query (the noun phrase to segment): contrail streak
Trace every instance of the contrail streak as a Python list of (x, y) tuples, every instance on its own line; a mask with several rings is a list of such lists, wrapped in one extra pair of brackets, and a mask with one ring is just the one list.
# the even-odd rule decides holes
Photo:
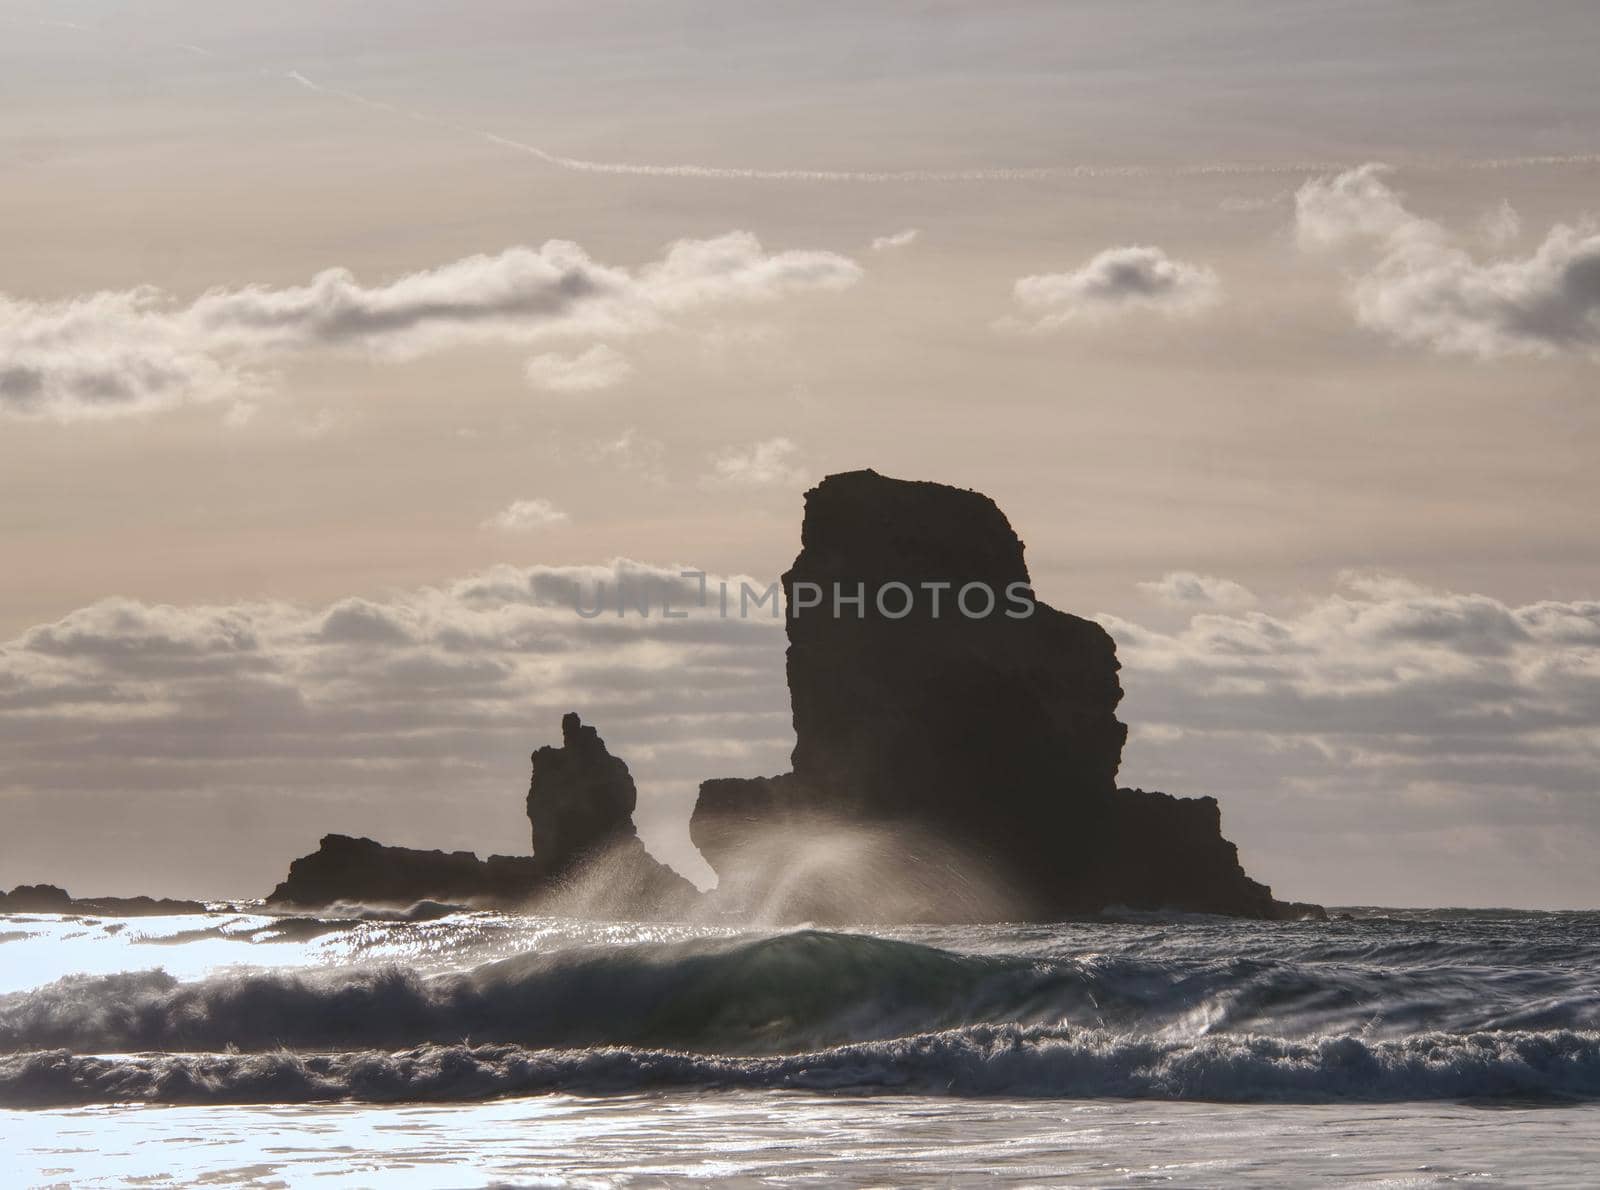
[[(1360, 165), (1360, 161), (1307, 161), (1287, 163), (1220, 162), (1170, 166), (1090, 164), (1035, 167), (991, 167), (952, 171), (931, 170), (879, 171), (722, 167), (688, 163), (654, 164), (595, 160), (562, 155), (526, 142), (320, 84), (293, 69), (282, 76), (309, 90), (465, 134), (564, 170), (593, 174), (715, 180), (834, 183), (893, 183), (1002, 182), (1114, 178), (1301, 175), (1338, 172)], [(1456, 169), (1485, 170), (1600, 165), (1599, 153), (1454, 160), (1420, 160), (1406, 163), (1406, 168), (1433, 171)]]
[[(960, 170), (850, 170), (726, 167), (690, 163), (664, 164), (593, 160), (557, 154), (533, 144), (317, 82), (298, 70), (274, 71), (262, 69), (261, 74), (284, 79), (311, 92), (461, 134), (530, 157), (557, 169), (588, 174), (712, 180), (793, 183), (941, 183), (1008, 182), (1128, 178), (1301, 175), (1339, 172), (1363, 163), (1359, 161), (1307, 161), (1287, 163), (1214, 162), (1175, 166), (1094, 164), (1028, 167), (989, 167)], [(1492, 171), (1544, 167), (1600, 166), (1600, 152), (1471, 159), (1421, 159), (1403, 163), (1404, 168), (1434, 172), (1457, 170)], [(90, 34), (103, 34), (99, 29), (63, 21), (35, 20), (32, 24)], [(174, 43), (167, 47), (214, 58), (213, 51), (194, 43)]]

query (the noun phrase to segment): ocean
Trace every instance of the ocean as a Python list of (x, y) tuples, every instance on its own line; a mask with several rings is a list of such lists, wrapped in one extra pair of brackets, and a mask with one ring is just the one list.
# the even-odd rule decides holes
[(962, 1184), (982, 1180), (1120, 1185), (1587, 1185), (1600, 1176), (1600, 913), (1347, 909), (1328, 922), (1270, 923), (1134, 915), (1094, 922), (853, 930), (584, 921), (428, 906), (289, 918), (256, 912), (126, 919), (41, 915), (0, 916), (0, 1161), (8, 1186), (292, 1185), (441, 1187), (767, 1180), (793, 1184)]

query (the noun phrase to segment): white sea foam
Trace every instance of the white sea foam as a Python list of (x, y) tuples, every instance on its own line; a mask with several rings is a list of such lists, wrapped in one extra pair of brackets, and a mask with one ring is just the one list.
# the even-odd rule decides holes
[(1224, 1035), (1183, 1042), (1127, 1037), (1096, 1030), (973, 1026), (783, 1056), (737, 1057), (601, 1045), (578, 1050), (537, 1050), (514, 1045), (426, 1046), (399, 1051), (362, 1050), (345, 1053), (175, 1054), (105, 1057), (46, 1050), (0, 1058), (0, 1105), (15, 1107), (135, 1100), (174, 1103), (300, 1102), (351, 1099), (370, 1102), (475, 1100), (499, 1096), (563, 1091), (596, 1094), (691, 1088), (877, 1091), (965, 1096), (1188, 1099), (1254, 1102), (1384, 1101), (1496, 1097), (1541, 1098), (1600, 1096), (1600, 1033), (1562, 1030), (1459, 1034), (1426, 1033), (1395, 1041), (1371, 1042), (1349, 1036), (1292, 1040)]

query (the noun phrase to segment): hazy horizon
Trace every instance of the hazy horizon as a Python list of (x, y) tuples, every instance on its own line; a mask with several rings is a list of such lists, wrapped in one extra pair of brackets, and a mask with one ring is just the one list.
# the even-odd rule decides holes
[(1600, 478), (1600, 245), (1592, 5), (1390, 7), (1371, 3), (720, 5), (674, 1), (626, 11), (572, 3), (218, 5), (0, 2), (0, 541), (0, 885), (53, 882), (80, 894), (260, 897), (326, 832), (484, 854), (526, 851), (528, 756), (576, 709), (634, 771), (640, 830), (655, 855), (704, 881), (685, 823), (700, 779), (783, 772), (791, 745), (781, 625), (767, 620), (585, 621), (570, 609), (570, 587), (628, 566), (774, 581), (798, 551), (802, 492), (827, 473), (860, 468), (978, 489), (995, 499), (1023, 539), (1039, 597), (1102, 623), (1118, 641), (1129, 733), (1119, 783), (1216, 798), (1245, 869), (1284, 898), (1347, 905), (1600, 906)]

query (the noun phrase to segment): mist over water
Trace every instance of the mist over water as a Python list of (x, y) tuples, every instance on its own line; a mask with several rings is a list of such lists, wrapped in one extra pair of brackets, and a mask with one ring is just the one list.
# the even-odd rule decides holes
[(904, 822), (888, 827), (813, 818), (800, 830), (788, 823), (745, 827), (736, 846), (718, 853), (721, 878), (716, 894), (699, 912), (703, 919), (758, 927), (803, 923), (847, 924), (884, 921), (993, 922), (1023, 915), (1016, 911), (1022, 903), (998, 871), (952, 841)]

